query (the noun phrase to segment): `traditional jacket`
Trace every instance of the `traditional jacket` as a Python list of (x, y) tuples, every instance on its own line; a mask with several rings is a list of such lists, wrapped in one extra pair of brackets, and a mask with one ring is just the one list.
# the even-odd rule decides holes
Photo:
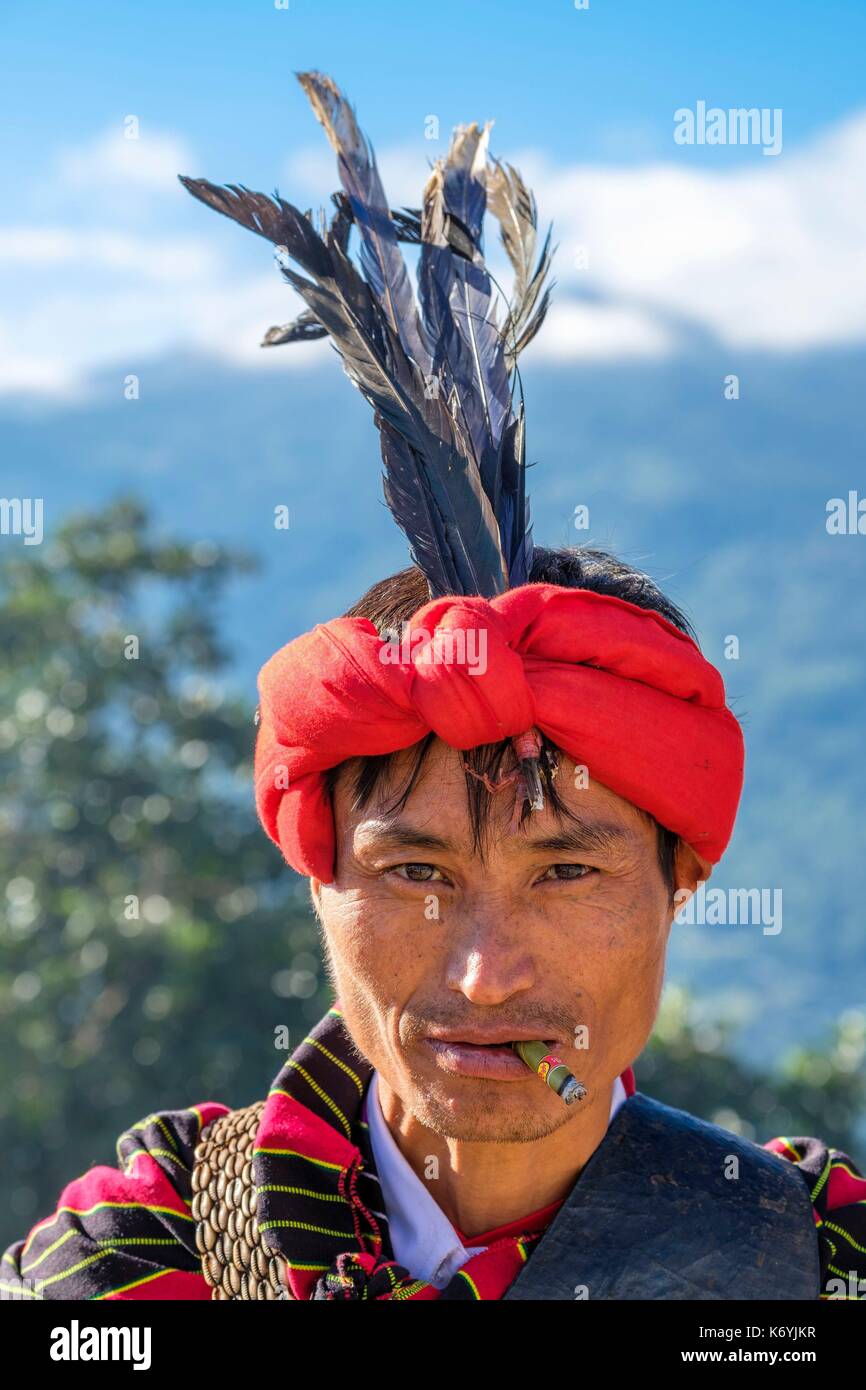
[[(848, 1298), (866, 1295), (866, 1180), (847, 1155), (813, 1137), (775, 1138), (760, 1147), (637, 1092), (631, 1067), (621, 1076), (627, 1094), (603, 1139), (562, 1201), (495, 1230), (460, 1237), (481, 1252), (471, 1255), (442, 1290), (416, 1278), (396, 1262), (363, 1107), (373, 1068), (359, 1063), (335, 1005), (280, 1069), (263, 1104), (251, 1108), (250, 1157), (230, 1134), (233, 1115), (243, 1115), (216, 1101), (149, 1115), (119, 1136), (117, 1168), (98, 1165), (63, 1189), (56, 1209), (3, 1255), (3, 1294), (38, 1299), (197, 1299), (246, 1297), (486, 1300), (493, 1298)], [(202, 1141), (225, 1116), (226, 1141), (206, 1166)], [(234, 1208), (226, 1224), (217, 1211), (220, 1193), (232, 1193)], [(259, 1251), (244, 1240), (244, 1214), (253, 1220)], [(273, 1283), (255, 1279), (263, 1255), (273, 1268)], [(734, 1158), (739, 1176), (725, 1170)]]

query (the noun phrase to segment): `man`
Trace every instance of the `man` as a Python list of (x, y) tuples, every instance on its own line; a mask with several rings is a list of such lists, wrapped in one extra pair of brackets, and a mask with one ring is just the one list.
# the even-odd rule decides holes
[[(56, 1211), (5, 1252), (3, 1291), (37, 1298), (114, 1299), (245, 1297), (497, 1298), (518, 1292), (565, 1208), (637, 1099), (632, 1068), (654, 1026), (672, 917), (701, 874), (694, 851), (625, 798), (575, 773), (575, 760), (560, 754), (545, 807), (511, 834), (509, 794), (492, 791), (510, 760), (510, 740), (459, 753), (430, 736), (397, 754), (347, 760), (330, 771), (336, 862), (332, 881), (309, 878), (337, 1003), (274, 1077), (265, 1106), (254, 1107), (221, 1153), (237, 1158), (237, 1132), (248, 1136), (238, 1209), (257, 1213), (231, 1251), (206, 1180), (193, 1195), (192, 1173), (202, 1132), (230, 1110), (215, 1101), (148, 1116), (119, 1137), (118, 1168), (96, 1167), (63, 1190)], [(714, 1205), (738, 1188), (731, 1161), (753, 1152), (790, 1175), (803, 1191), (779, 1190), (798, 1218), (779, 1250), (759, 1244), (761, 1263), (776, 1270), (763, 1297), (786, 1297), (791, 1273), (815, 1297), (848, 1297), (866, 1275), (866, 1182), (847, 1156), (815, 1138), (773, 1139), (763, 1150), (707, 1125), (710, 1188)], [(650, 1245), (659, 1281), (660, 1235), (637, 1223), (604, 1277), (622, 1282), (618, 1292), (586, 1281), (586, 1239), (573, 1249), (566, 1279), (530, 1297), (740, 1297), (753, 1248), (746, 1240), (721, 1267), (716, 1294), (696, 1276), (684, 1244), (665, 1253), (674, 1262), (654, 1292), (640, 1289)], [(685, 620), (649, 580), (599, 552), (537, 552), (533, 581), (617, 597), (687, 631)], [(374, 587), (347, 616), (369, 616), (385, 630), (399, 628), (424, 600), (423, 575), (412, 568)], [(586, 1097), (569, 1108), (501, 1043), (543, 1037), (586, 1087)], [(732, 1235), (730, 1212), (713, 1232), (693, 1193), (684, 1218), (706, 1259)], [(639, 1147), (624, 1203), (633, 1209), (641, 1175)], [(793, 1272), (784, 1262), (793, 1247), (800, 1259)], [(266, 1256), (256, 1265), (253, 1241)]]
[[(272, 343), (329, 333), (377, 417), (390, 507), (409, 538), (416, 565), (376, 585), (346, 614), (290, 642), (262, 668), (255, 772), (259, 816), (290, 865), (308, 877), (336, 1003), (275, 1076), (266, 1098), (234, 1112), (214, 1101), (148, 1116), (119, 1138), (117, 1170), (99, 1166), (63, 1189), (57, 1209), (4, 1255), (4, 1288), (33, 1298), (370, 1300), (609, 1299), (810, 1299), (855, 1296), (866, 1271), (866, 1182), (848, 1158), (816, 1138), (774, 1139), (762, 1148), (637, 1092), (632, 1067), (654, 1027), (672, 918), (726, 850), (743, 784), (743, 739), (717, 671), (702, 655), (685, 619), (648, 578), (600, 551), (549, 551), (531, 544), (524, 487), (523, 414), (512, 409), (508, 370), (543, 318), (547, 246), (534, 270), (535, 206), (515, 171), (487, 161), (486, 132), (462, 126), (425, 190), (423, 214), (391, 214), (353, 114), (329, 78), (300, 76), (338, 154), (343, 190), (332, 226), (322, 233), (284, 201), (185, 179), (195, 195), (287, 250), (309, 277), (283, 270), (309, 304), (305, 317), (268, 335)], [(480, 242), (485, 205), (499, 217), (518, 285), (504, 327), (497, 327)], [(418, 314), (398, 251), (398, 234), (419, 241), (423, 312)], [(346, 253), (353, 224), (362, 240), (363, 280)]]

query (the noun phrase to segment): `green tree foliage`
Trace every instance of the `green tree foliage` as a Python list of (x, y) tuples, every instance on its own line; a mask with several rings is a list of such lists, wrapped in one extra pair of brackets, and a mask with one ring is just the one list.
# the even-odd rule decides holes
[(215, 1099), (237, 1106), (262, 1096), (282, 1062), (274, 1030), (286, 1026), (293, 1047), (326, 1006), (315, 925), (298, 881), (256, 822), (252, 794), (253, 706), (228, 693), (220, 680), (227, 658), (218, 638), (218, 602), (227, 583), (250, 563), (211, 544), (157, 539), (142, 507), (123, 500), (97, 515), (72, 518), (41, 548), (6, 543), (0, 555), (0, 1015), (0, 1141), (4, 1158), (3, 1245), (52, 1208), (62, 1186), (96, 1162), (113, 1163), (116, 1135), (151, 1111)]
[(635, 1066), (636, 1087), (665, 1102), (719, 1124), (761, 1144), (777, 1136), (813, 1135), (846, 1152), (866, 1172), (863, 1122), (866, 1117), (866, 1013), (851, 1009), (836, 1022), (833, 1037), (823, 1047), (811, 1041), (787, 1054), (771, 1075), (737, 1056), (731, 1045), (736, 1032), (731, 1022), (716, 1016), (711, 1001), (692, 999), (686, 990), (667, 987), (652, 1038)]
[[(253, 705), (224, 688), (227, 655), (218, 638), (220, 596), (250, 562), (215, 545), (158, 539), (143, 507), (123, 500), (98, 514), (72, 518), (41, 547), (5, 544), (0, 556), (0, 1135), (4, 1160), (1, 1249), (50, 1212), (63, 1185), (95, 1163), (113, 1163), (116, 1135), (154, 1110), (213, 1100), (239, 1106), (264, 1095), (289, 1046), (294, 1047), (329, 1004), (315, 925), (303, 887), (257, 824), (252, 797)], [(864, 1105), (862, 1067), (866, 1021), (851, 1014), (826, 1052), (801, 1052), (774, 1078), (733, 1059), (728, 1028), (699, 1022), (693, 1004), (669, 990), (654, 1038), (637, 1065), (637, 1084), (652, 1095), (762, 1140), (778, 1134), (817, 1133), (856, 1154), (852, 1128)]]

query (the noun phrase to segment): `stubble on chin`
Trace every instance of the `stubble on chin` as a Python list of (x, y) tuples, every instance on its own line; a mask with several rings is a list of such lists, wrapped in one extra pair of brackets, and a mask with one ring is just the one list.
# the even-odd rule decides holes
[(529, 1143), (546, 1138), (573, 1119), (566, 1107), (556, 1097), (557, 1110), (546, 1105), (547, 1096), (542, 1095), (540, 1106), (531, 1106), (516, 1096), (512, 1098), (496, 1093), (511, 1089), (510, 1083), (478, 1082), (460, 1083), (449, 1095), (447, 1083), (411, 1087), (408, 1095), (399, 1096), (405, 1108), (423, 1126), (443, 1138), (469, 1143)]

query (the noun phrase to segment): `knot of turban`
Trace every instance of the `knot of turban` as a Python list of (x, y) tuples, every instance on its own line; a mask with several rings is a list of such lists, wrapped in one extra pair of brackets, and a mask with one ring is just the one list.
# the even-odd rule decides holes
[(256, 804), (263, 826), (294, 869), (328, 883), (333, 879), (335, 844), (333, 812), (322, 774), (350, 757), (394, 752), (411, 746), (431, 732), (460, 751), (518, 735), (535, 726), (601, 784), (646, 811), (686, 841), (710, 865), (720, 860), (732, 831), (743, 780), (744, 744), (739, 723), (726, 706), (723, 678), (688, 636), (656, 613), (612, 596), (547, 584), (527, 584), (492, 598), (445, 596), (420, 607), (399, 637), (380, 636), (371, 620), (339, 617), (288, 643), (266, 663), (259, 674), (260, 722), (255, 755)]

